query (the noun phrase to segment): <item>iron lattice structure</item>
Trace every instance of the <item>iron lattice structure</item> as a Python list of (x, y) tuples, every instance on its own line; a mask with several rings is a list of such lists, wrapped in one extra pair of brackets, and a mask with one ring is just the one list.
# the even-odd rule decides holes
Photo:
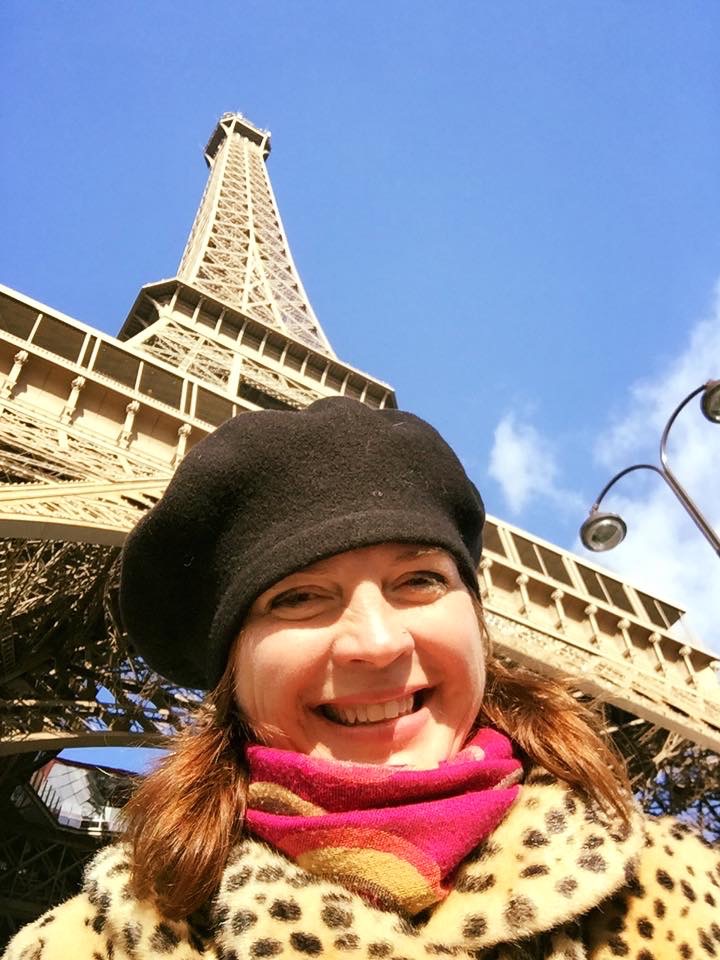
[[(321, 396), (348, 395), (376, 407), (395, 406), (393, 389), (336, 358), (312, 310), (291, 257), (266, 168), (271, 138), (238, 114), (223, 115), (205, 150), (210, 176), (176, 277), (143, 287), (116, 339), (7, 288), (0, 287), (0, 764), (0, 921), (4, 935), (74, 889), (82, 862), (107, 835), (108, 824), (89, 829), (61, 822), (46, 779), (53, 758), (66, 746), (158, 743), (175, 731), (198, 699), (197, 692), (175, 688), (150, 671), (128, 644), (114, 615), (116, 560), (127, 530), (159, 496), (186, 450), (225, 419), (251, 409), (296, 409)], [(606, 702), (615, 737), (630, 760), (638, 790), (651, 808), (680, 812), (691, 808), (706, 830), (718, 832), (718, 750), (720, 746), (720, 694), (712, 654), (675, 636), (682, 611), (550, 544), (490, 517), (480, 575), (489, 622), (498, 654), (545, 672), (574, 678), (580, 691)], [(103, 794), (101, 774), (92, 789)]]
[(239, 115), (223, 116), (204, 152), (211, 172), (178, 272), (181, 278), (206, 291), (219, 300), (274, 327), (286, 330), (302, 342), (332, 355), (333, 351), (315, 316), (294, 264), (276, 204), (265, 162), (270, 152), (270, 135), (248, 123)]

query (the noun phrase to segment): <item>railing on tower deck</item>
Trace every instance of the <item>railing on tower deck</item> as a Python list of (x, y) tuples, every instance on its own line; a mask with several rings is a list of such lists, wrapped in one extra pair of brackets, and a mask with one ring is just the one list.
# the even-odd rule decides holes
[[(41, 410), (65, 425), (101, 435), (133, 451), (172, 465), (177, 456), (178, 431), (184, 429), (183, 451), (225, 419), (248, 410), (300, 407), (322, 396), (349, 395), (375, 407), (395, 406), (392, 388), (378, 380), (221, 305), (192, 288), (175, 280), (143, 290), (118, 340), (0, 285), (0, 409), (6, 399)], [(219, 385), (203, 377), (202, 361), (195, 370), (184, 370), (162, 358), (162, 338), (169, 325), (214, 346), (216, 366), (227, 366), (227, 383)]]
[(720, 684), (718, 680), (718, 657), (691, 640), (681, 621), (684, 610), (616, 578), (613, 574), (491, 516), (485, 530), (485, 551), (480, 567), (481, 589), (497, 650), (537, 668), (576, 677), (581, 687), (714, 749), (720, 749)]

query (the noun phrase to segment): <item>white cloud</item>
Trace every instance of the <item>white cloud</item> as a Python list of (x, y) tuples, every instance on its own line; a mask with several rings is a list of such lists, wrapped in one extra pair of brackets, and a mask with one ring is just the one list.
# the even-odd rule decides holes
[(489, 473), (499, 484), (511, 512), (517, 515), (533, 501), (539, 499), (548, 499), (566, 510), (574, 508), (579, 502), (578, 496), (562, 488), (557, 481), (558, 467), (549, 443), (536, 428), (527, 423), (519, 423), (512, 412), (503, 417), (494, 432), (494, 441), (490, 456)]
[[(603, 502), (602, 508), (619, 512), (628, 524), (628, 535), (622, 546), (602, 555), (588, 554), (577, 540), (572, 549), (619, 573), (630, 582), (689, 611), (678, 634), (720, 652), (720, 561), (662, 479), (645, 470), (622, 479)], [(672, 410), (689, 392), (707, 380), (720, 377), (720, 284), (712, 314), (694, 326), (683, 349), (657, 376), (637, 382), (628, 389), (621, 413), (616, 413), (595, 444), (595, 460), (607, 470), (607, 480), (617, 471), (636, 462), (658, 462), (659, 437)], [(549, 440), (533, 426), (508, 413), (496, 427), (489, 472), (499, 483), (511, 512), (518, 515), (536, 500), (549, 500), (556, 508), (570, 504), (581, 520), (589, 504), (586, 498), (562, 488), (563, 478)], [(671, 430), (668, 454), (670, 466), (715, 530), (720, 531), (720, 426), (706, 422), (695, 399), (680, 415)]]
[[(622, 514), (628, 525), (628, 535), (622, 546), (602, 556), (602, 563), (636, 583), (688, 609), (687, 626), (693, 636), (715, 650), (720, 650), (720, 561), (661, 478), (638, 472), (634, 477), (623, 478), (603, 502), (603, 506)], [(720, 377), (720, 286), (711, 316), (696, 323), (681, 354), (656, 378), (639, 382), (630, 388), (626, 408), (599, 438), (595, 450), (596, 459), (612, 472), (649, 457), (657, 464), (659, 438), (669, 415), (682, 398), (708, 379)], [(698, 400), (693, 400), (677, 419), (671, 430), (668, 447), (668, 460), (675, 474), (715, 530), (720, 532), (720, 427), (706, 422), (698, 408)]]
[[(687, 345), (665, 371), (654, 378), (642, 380), (631, 386), (622, 411), (601, 435), (595, 446), (595, 458), (606, 466), (617, 469), (620, 462), (644, 450), (656, 449), (663, 427), (676, 404), (693, 389), (708, 380), (720, 377), (720, 283), (717, 288), (712, 315), (698, 322), (690, 334)], [(679, 461), (697, 447), (709, 426), (705, 420), (697, 415), (697, 400), (693, 402), (672, 428), (670, 451), (674, 459)], [(682, 446), (682, 450), (678, 448), (678, 440)]]

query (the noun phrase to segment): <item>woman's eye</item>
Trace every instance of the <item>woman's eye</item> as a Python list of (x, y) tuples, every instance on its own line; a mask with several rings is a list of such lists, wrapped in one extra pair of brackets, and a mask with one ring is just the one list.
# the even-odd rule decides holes
[(436, 571), (418, 571), (410, 574), (404, 578), (401, 585), (420, 590), (438, 592), (447, 586), (448, 580), (443, 574)]
[(281, 593), (273, 597), (270, 601), (269, 606), (271, 610), (282, 609), (288, 609), (290, 610), (299, 609), (311, 603), (320, 599), (318, 594), (312, 591), (300, 589), (292, 589)]

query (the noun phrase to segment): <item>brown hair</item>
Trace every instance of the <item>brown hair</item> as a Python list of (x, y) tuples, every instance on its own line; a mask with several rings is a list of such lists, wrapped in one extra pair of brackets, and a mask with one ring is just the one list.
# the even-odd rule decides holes
[[(195, 722), (172, 740), (170, 754), (143, 780), (124, 810), (127, 838), (132, 846), (132, 886), (136, 897), (154, 897), (162, 913), (170, 919), (182, 919), (210, 900), (216, 893), (232, 846), (242, 836), (247, 792), (247, 772), (244, 762), (244, 744), (257, 740), (235, 703), (233, 659), (231, 655), (221, 680), (207, 696)], [(487, 654), (487, 685), (478, 725), (489, 724), (508, 734), (534, 764), (538, 764), (576, 788), (627, 823), (631, 810), (631, 792), (622, 760), (594, 729), (598, 727), (598, 710), (579, 701), (566, 683), (540, 675), (492, 657), (487, 629), (479, 602), (477, 608)]]

